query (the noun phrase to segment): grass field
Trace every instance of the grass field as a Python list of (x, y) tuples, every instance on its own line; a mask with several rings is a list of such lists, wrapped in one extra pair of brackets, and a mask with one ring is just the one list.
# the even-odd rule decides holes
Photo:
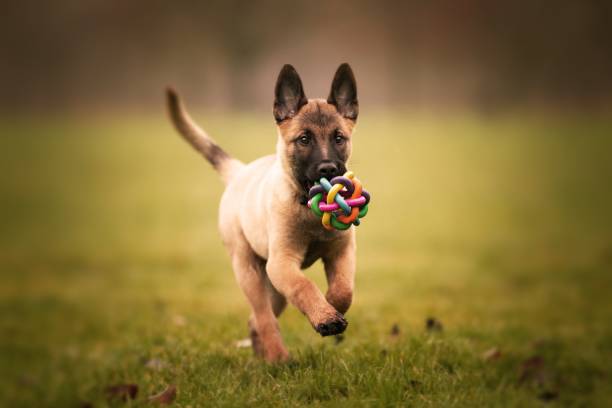
[[(343, 342), (320, 338), (293, 306), (281, 317), (281, 329), (294, 361), (273, 367), (252, 357), (250, 349), (237, 348), (234, 342), (246, 336), (247, 304), (237, 286), (216, 230), (216, 213), (222, 185), (208, 165), (179, 139), (162, 116), (127, 118), (4, 120), (0, 122), (0, 172), (1, 188), (0, 263), (2, 279), (0, 290), (0, 406), (62, 407), (122, 405), (121, 396), (107, 390), (110, 385), (135, 384), (139, 391), (129, 406), (148, 405), (147, 398), (175, 384), (175, 406), (467, 406), (610, 406), (612, 394), (612, 120), (589, 117), (547, 117), (407, 116), (399, 114), (363, 115), (354, 140), (353, 168), (373, 195), (370, 212), (360, 227), (356, 295)], [(247, 161), (274, 150), (275, 135), (271, 116), (196, 116), (227, 150)], [(325, 284), (320, 264), (307, 272), (322, 288)], [(443, 328), (426, 329), (427, 318), (435, 318)]]

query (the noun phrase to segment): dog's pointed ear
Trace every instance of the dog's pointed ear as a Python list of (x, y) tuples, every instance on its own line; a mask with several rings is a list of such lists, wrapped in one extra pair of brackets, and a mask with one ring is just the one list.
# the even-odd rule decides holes
[(303, 90), (302, 82), (296, 70), (291, 64), (284, 65), (279, 74), (275, 88), (275, 95), (273, 111), (274, 116), (277, 123), (281, 122), (296, 115), (300, 108), (308, 102)]
[(346, 118), (351, 120), (356, 121), (358, 114), (358, 105), (356, 81), (352, 70), (348, 63), (344, 63), (339, 66), (336, 72), (333, 80), (331, 90), (327, 102), (335, 106), (340, 114)]

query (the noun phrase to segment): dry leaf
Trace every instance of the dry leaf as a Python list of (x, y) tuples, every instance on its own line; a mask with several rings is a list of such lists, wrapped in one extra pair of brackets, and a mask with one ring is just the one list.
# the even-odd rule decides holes
[(498, 347), (494, 347), (482, 353), (482, 359), (486, 361), (493, 361), (499, 359), (501, 356), (501, 352)]
[(165, 390), (148, 398), (149, 402), (157, 403), (166, 405), (172, 403), (176, 398), (177, 390), (175, 385), (169, 385)]
[(543, 401), (547, 402), (552, 401), (558, 398), (558, 393), (555, 391), (547, 390), (549, 391), (545, 391), (538, 395), (538, 398)]

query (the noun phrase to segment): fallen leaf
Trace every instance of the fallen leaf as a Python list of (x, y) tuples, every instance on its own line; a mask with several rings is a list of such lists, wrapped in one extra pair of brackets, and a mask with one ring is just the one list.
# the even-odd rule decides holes
[(148, 398), (149, 402), (157, 403), (165, 405), (170, 404), (176, 399), (177, 390), (175, 385), (169, 385), (165, 390), (159, 393)]
[(396, 323), (394, 324), (393, 324), (390, 331), (390, 335), (393, 337), (396, 337), (400, 335), (400, 328), (398, 324)]
[(558, 393), (555, 391), (547, 390), (549, 391), (545, 391), (538, 395), (538, 398), (546, 402), (552, 401), (558, 398)]
[(138, 393), (138, 385), (134, 384), (115, 384), (117, 385), (110, 386), (105, 389), (106, 394), (109, 399), (119, 399), (123, 401), (127, 401), (129, 399), (135, 399)]
[(443, 330), (443, 326), (442, 323), (435, 318), (433, 317), (428, 317), (426, 320), (426, 327), (427, 331), (434, 332), (439, 332)]
[(493, 361), (499, 359), (501, 356), (501, 352), (498, 347), (494, 347), (482, 353), (482, 359), (486, 361)]

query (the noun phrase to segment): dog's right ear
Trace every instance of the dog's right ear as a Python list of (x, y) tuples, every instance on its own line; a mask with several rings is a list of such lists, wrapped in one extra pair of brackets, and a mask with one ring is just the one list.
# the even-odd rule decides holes
[(277, 123), (281, 122), (296, 115), (300, 108), (307, 103), (307, 99), (304, 93), (301, 80), (297, 72), (293, 66), (285, 64), (279, 74), (275, 88), (275, 97), (273, 111), (274, 116)]

